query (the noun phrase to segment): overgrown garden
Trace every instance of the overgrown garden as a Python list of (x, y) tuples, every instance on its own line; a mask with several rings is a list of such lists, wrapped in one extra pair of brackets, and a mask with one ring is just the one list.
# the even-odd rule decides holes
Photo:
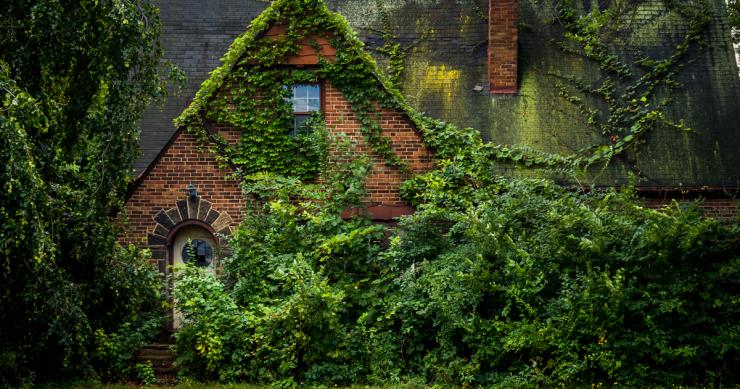
[[(695, 208), (675, 203), (659, 211), (643, 208), (630, 188), (606, 190), (555, 183), (583, 177), (584, 166), (608, 162), (662, 117), (650, 117), (652, 93), (667, 77), (645, 79), (649, 92), (607, 107), (607, 136), (624, 136), (625, 142), (598, 147), (582, 155), (560, 156), (483, 142), (477, 132), (425, 117), (410, 108), (362, 48), (342, 17), (329, 12), (319, 0), (276, 1), (236, 43), (179, 121), (226, 163), (236, 166), (248, 206), (246, 218), (235, 233), (218, 275), (192, 265), (177, 273), (173, 297), (184, 321), (176, 339), (181, 376), (204, 381), (267, 383), (287, 386), (407, 383), (469, 386), (612, 385), (732, 385), (738, 383), (740, 226), (702, 218)], [(4, 149), (11, 157), (3, 169), (2, 287), (0, 320), (0, 383), (9, 385), (79, 376), (113, 380), (132, 374), (129, 356), (161, 326), (162, 284), (142, 252), (117, 246), (110, 212), (120, 207), (135, 149), (136, 121), (149, 99), (161, 94), (155, 12), (143, 2), (121, 8), (108, 3), (84, 3), (74, 11), (59, 6), (12, 4), (13, 21), (4, 26), (1, 82), (3, 96), (0, 124)], [(408, 172), (401, 194), (418, 210), (394, 226), (375, 225), (364, 212), (367, 180), (374, 161), (341, 136), (330, 136), (320, 116), (311, 118), (312, 135), (293, 139), (283, 129), (291, 119), (284, 85), (326, 77), (347, 96), (377, 161)], [(400, 109), (410, 116), (437, 157), (436, 169), (414, 177), (392, 150), (373, 113), (375, 104)], [(333, 30), (337, 61), (320, 63), (318, 72), (274, 68), (308, 33)], [(565, 1), (558, 10), (576, 45), (589, 44), (597, 34), (579, 32), (609, 15), (579, 15)], [(236, 148), (205, 132), (200, 116), (244, 129)], [(255, 38), (276, 19), (288, 25), (288, 40), (280, 47)], [(48, 24), (73, 37), (63, 58), (48, 53)], [(501, 165), (521, 167), (533, 178), (511, 178), (498, 175)], [(680, 58), (644, 65), (671, 74)], [(237, 86), (241, 93), (230, 100), (218, 92), (223, 85)], [(87, 15), (76, 23), (58, 23), (78, 14)], [(127, 28), (114, 28), (110, 21), (128, 20)], [(342, 217), (351, 208), (357, 216)]]

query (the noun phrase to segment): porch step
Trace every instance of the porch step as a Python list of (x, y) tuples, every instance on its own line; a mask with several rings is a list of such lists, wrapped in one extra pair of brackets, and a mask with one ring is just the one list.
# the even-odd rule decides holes
[(142, 362), (148, 362), (152, 365), (155, 375), (159, 383), (172, 383), (176, 381), (177, 373), (177, 369), (174, 363), (176, 355), (173, 349), (175, 345), (168, 343), (152, 343), (141, 348), (137, 357), (137, 361)]

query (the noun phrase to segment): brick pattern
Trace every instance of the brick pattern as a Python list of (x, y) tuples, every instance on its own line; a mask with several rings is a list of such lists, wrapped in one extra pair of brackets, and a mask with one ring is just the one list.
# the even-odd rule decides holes
[[(289, 65), (315, 65), (319, 63), (319, 59), (323, 58), (329, 61), (334, 61), (336, 54), (336, 49), (332, 47), (329, 41), (326, 37), (317, 35), (309, 35), (298, 42), (299, 49), (297, 54), (290, 56), (281, 63)], [(284, 40), (287, 32), (287, 25), (275, 25), (264, 33), (264, 38), (274, 40), (278, 42)]]
[[(433, 156), (423, 143), (421, 136), (409, 119), (397, 111), (389, 109), (383, 109), (379, 111), (380, 123), (385, 135), (391, 138), (393, 149), (398, 156), (409, 164), (411, 171), (420, 172), (433, 168)], [(361, 126), (349, 103), (339, 90), (332, 86), (327, 80), (324, 84), (325, 92), (325, 116), (327, 125), (331, 132), (335, 134), (344, 133), (357, 147), (358, 152), (372, 155), (361, 131)], [(398, 190), (399, 186), (405, 179), (400, 171), (396, 168), (387, 167), (381, 157), (373, 156), (373, 170), (368, 180), (367, 186), (370, 193), (370, 207), (404, 207), (407, 205), (401, 200)]]
[[(698, 206), (704, 216), (714, 218), (722, 222), (730, 222), (740, 220), (740, 201), (730, 198), (710, 198), (701, 200)], [(644, 198), (642, 201), (644, 206), (653, 209), (659, 209), (671, 203), (673, 199), (665, 197), (663, 198)], [(687, 203), (696, 200), (682, 198), (675, 199), (681, 203)]]
[[(242, 193), (237, 182), (227, 177), (229, 170), (219, 168), (214, 155), (207, 151), (198, 151), (195, 136), (179, 130), (159, 157), (137, 182), (124, 207), (125, 216), (124, 233), (119, 239), (125, 243), (133, 243), (152, 250), (152, 257), (163, 271), (166, 267), (168, 240), (179, 226), (189, 223), (197, 223), (206, 227), (220, 235), (229, 235), (234, 227), (242, 220), (244, 205)], [(196, 188), (199, 198), (190, 198), (185, 190), (191, 181)], [(223, 134), (233, 138), (236, 134)]]
[(489, 0), (488, 61), (488, 72), (491, 94), (517, 94), (518, 50), (518, 4), (517, 0)]
[[(229, 235), (234, 227), (243, 220), (244, 199), (238, 184), (235, 180), (228, 178), (230, 169), (220, 169), (214, 155), (207, 151), (199, 151), (195, 137), (183, 131), (175, 133), (170, 143), (137, 182), (125, 205), (125, 212), (128, 228), (120, 241), (134, 243), (150, 248), (161, 269), (165, 271), (167, 263), (167, 246), (176, 229), (184, 223), (199, 223), (220, 234)], [(375, 165), (367, 183), (369, 194), (369, 209), (372, 217), (381, 222), (414, 211), (400, 199), (399, 187), (406, 178), (397, 168), (388, 167), (380, 157), (373, 156), (361, 132), (361, 126), (349, 103), (340, 91), (325, 80), (323, 84), (325, 99), (324, 103), (327, 126), (333, 134), (344, 133), (356, 146), (357, 152), (370, 154)], [(385, 135), (392, 139), (392, 146), (397, 155), (407, 162), (412, 172), (421, 172), (433, 168), (433, 155), (423, 144), (421, 136), (409, 119), (399, 112), (391, 109), (379, 109), (380, 123)], [(240, 136), (239, 130), (215, 124), (210, 130), (216, 131), (230, 143), (235, 144)], [(197, 199), (189, 198), (185, 190), (192, 181), (200, 195)]]

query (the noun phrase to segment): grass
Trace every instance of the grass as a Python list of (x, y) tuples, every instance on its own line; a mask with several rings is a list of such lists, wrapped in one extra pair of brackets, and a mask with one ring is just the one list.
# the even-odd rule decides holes
[[(272, 386), (245, 384), (228, 384), (208, 383), (187, 382), (174, 385), (151, 385), (147, 386), (131, 384), (111, 384), (89, 383), (81, 383), (71, 384), (68, 386), (64, 386), (64, 389), (129, 389), (140, 388), (163, 389), (264, 389), (273, 388)], [(415, 384), (402, 384), (400, 385), (377, 386), (363, 385), (355, 385), (347, 387), (343, 387), (340, 389), (415, 389), (430, 388), (432, 387)], [(318, 386), (306, 386), (307, 389), (333, 389), (338, 387)], [(442, 388), (439, 385), (432, 388)]]

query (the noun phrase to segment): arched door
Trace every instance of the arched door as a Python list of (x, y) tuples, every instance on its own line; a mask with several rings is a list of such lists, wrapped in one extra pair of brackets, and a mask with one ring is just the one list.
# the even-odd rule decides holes
[[(181, 269), (187, 264), (193, 263), (198, 266), (205, 267), (214, 273), (216, 256), (216, 243), (212, 233), (205, 228), (198, 225), (189, 225), (178, 229), (172, 242), (171, 251), (173, 270)], [(181, 316), (176, 307), (173, 312), (172, 328), (176, 331), (180, 326)]]

